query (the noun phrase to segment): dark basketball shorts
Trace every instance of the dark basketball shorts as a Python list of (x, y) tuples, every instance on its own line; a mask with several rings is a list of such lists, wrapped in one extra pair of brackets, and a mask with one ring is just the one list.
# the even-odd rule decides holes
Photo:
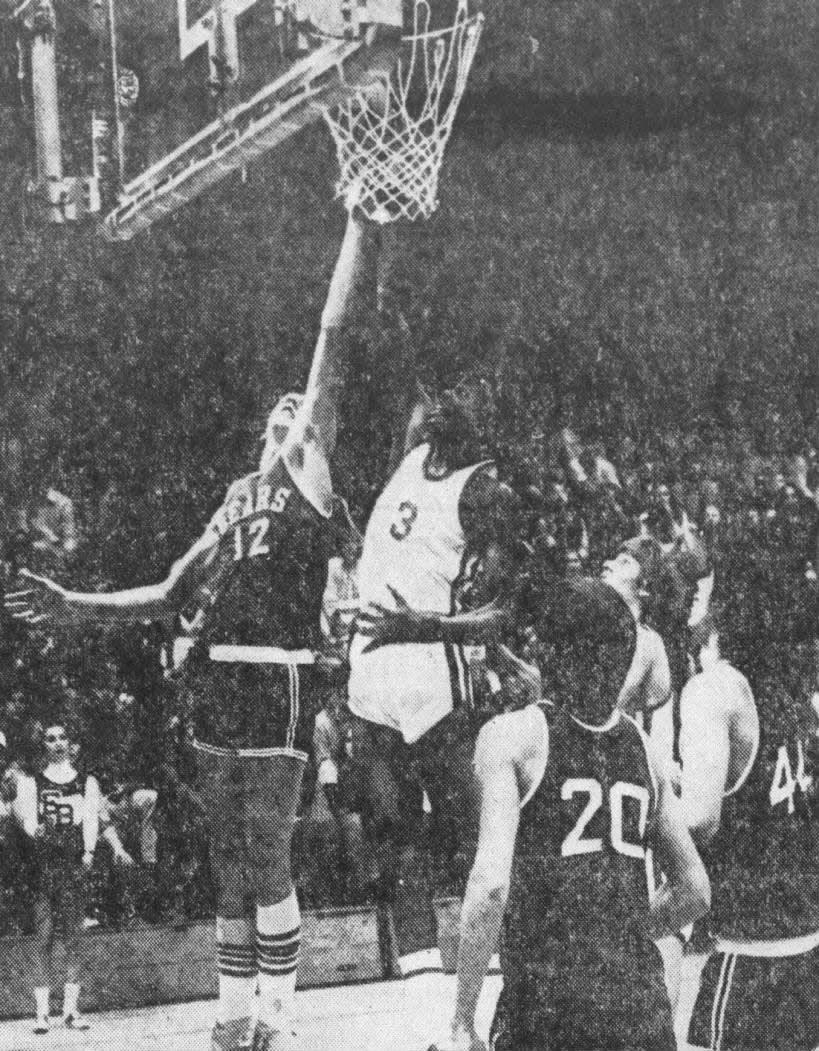
[[(625, 942), (613, 969), (610, 956), (595, 959), (595, 954), (574, 948), (588, 942), (588, 935), (574, 936), (570, 943), (556, 942), (552, 948), (544, 933), (540, 964), (518, 970), (510, 980), (505, 979), (491, 1029), (492, 1051), (677, 1051), (672, 1012), (665, 983), (661, 958), (652, 945), (630, 953)], [(510, 964), (502, 947), (501, 957), (508, 972)]]
[(183, 707), (189, 712), (196, 740), (228, 748), (260, 748), (283, 747), (308, 753), (310, 749), (320, 675), (315, 668), (314, 655), (310, 650), (287, 650), (271, 646), (216, 645), (190, 659), (190, 665), (186, 665), (180, 692)]
[(689, 1027), (688, 1041), (691, 1045), (718, 1051), (814, 1051), (819, 1045), (819, 935), (775, 941), (718, 941), (716, 950), (706, 963)]
[(266, 905), (278, 900), (281, 883), (280, 869), (289, 871), (292, 840), (311, 738), (310, 697), (314, 671), (311, 651), (287, 651), (272, 647), (224, 645), (210, 647), (209, 659), (187, 683), (187, 692), (193, 696), (197, 779), (208, 825), (211, 857), (217, 884), (217, 910), (224, 917), (241, 917), (256, 904)]

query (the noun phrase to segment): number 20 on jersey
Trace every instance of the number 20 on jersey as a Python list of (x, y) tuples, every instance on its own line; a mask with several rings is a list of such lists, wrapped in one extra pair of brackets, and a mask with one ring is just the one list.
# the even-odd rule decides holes
[(609, 817), (609, 844), (618, 854), (637, 859), (644, 859), (646, 855), (644, 845), (625, 841), (624, 816), (626, 799), (638, 805), (638, 827), (641, 836), (645, 833), (649, 814), (650, 798), (648, 790), (644, 786), (620, 781), (604, 788), (600, 781), (592, 778), (573, 777), (566, 779), (561, 788), (561, 799), (565, 802), (571, 802), (577, 797), (585, 803), (571, 830), (564, 839), (561, 846), (561, 857), (566, 857), (603, 852), (605, 843), (602, 837), (584, 835), (595, 814), (606, 804), (605, 795), (608, 794), (607, 806)]

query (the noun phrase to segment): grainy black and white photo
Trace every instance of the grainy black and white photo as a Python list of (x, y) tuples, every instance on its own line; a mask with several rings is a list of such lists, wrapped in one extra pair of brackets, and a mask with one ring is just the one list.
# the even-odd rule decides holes
[(0, 0), (0, 1051), (819, 1051), (819, 6), (815, 0)]

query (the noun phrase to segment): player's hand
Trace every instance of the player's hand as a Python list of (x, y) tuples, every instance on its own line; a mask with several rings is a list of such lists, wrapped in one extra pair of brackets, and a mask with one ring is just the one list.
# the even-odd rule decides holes
[(360, 634), (370, 637), (370, 642), (364, 647), (364, 653), (382, 645), (393, 643), (412, 643), (434, 641), (439, 637), (437, 632), (438, 622), (435, 615), (413, 610), (399, 593), (392, 586), (387, 585), (395, 603), (394, 609), (389, 609), (378, 603), (371, 603), (359, 613), (356, 624), (356, 629)]
[(19, 575), (25, 583), (25, 587), (5, 593), (4, 601), (5, 609), (14, 619), (32, 626), (52, 626), (69, 624), (72, 620), (71, 610), (66, 600), (67, 593), (65, 589), (50, 579), (34, 574), (24, 568)]

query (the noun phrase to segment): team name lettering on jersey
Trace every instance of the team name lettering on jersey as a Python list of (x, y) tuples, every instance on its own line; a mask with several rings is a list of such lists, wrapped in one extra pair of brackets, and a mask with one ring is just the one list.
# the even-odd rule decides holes
[(221, 537), (225, 535), (230, 529), (258, 515), (267, 513), (282, 514), (292, 493), (291, 487), (279, 486), (275, 491), (268, 485), (260, 483), (255, 491), (249, 488), (242, 491), (224, 505), (213, 519), (213, 525)]

